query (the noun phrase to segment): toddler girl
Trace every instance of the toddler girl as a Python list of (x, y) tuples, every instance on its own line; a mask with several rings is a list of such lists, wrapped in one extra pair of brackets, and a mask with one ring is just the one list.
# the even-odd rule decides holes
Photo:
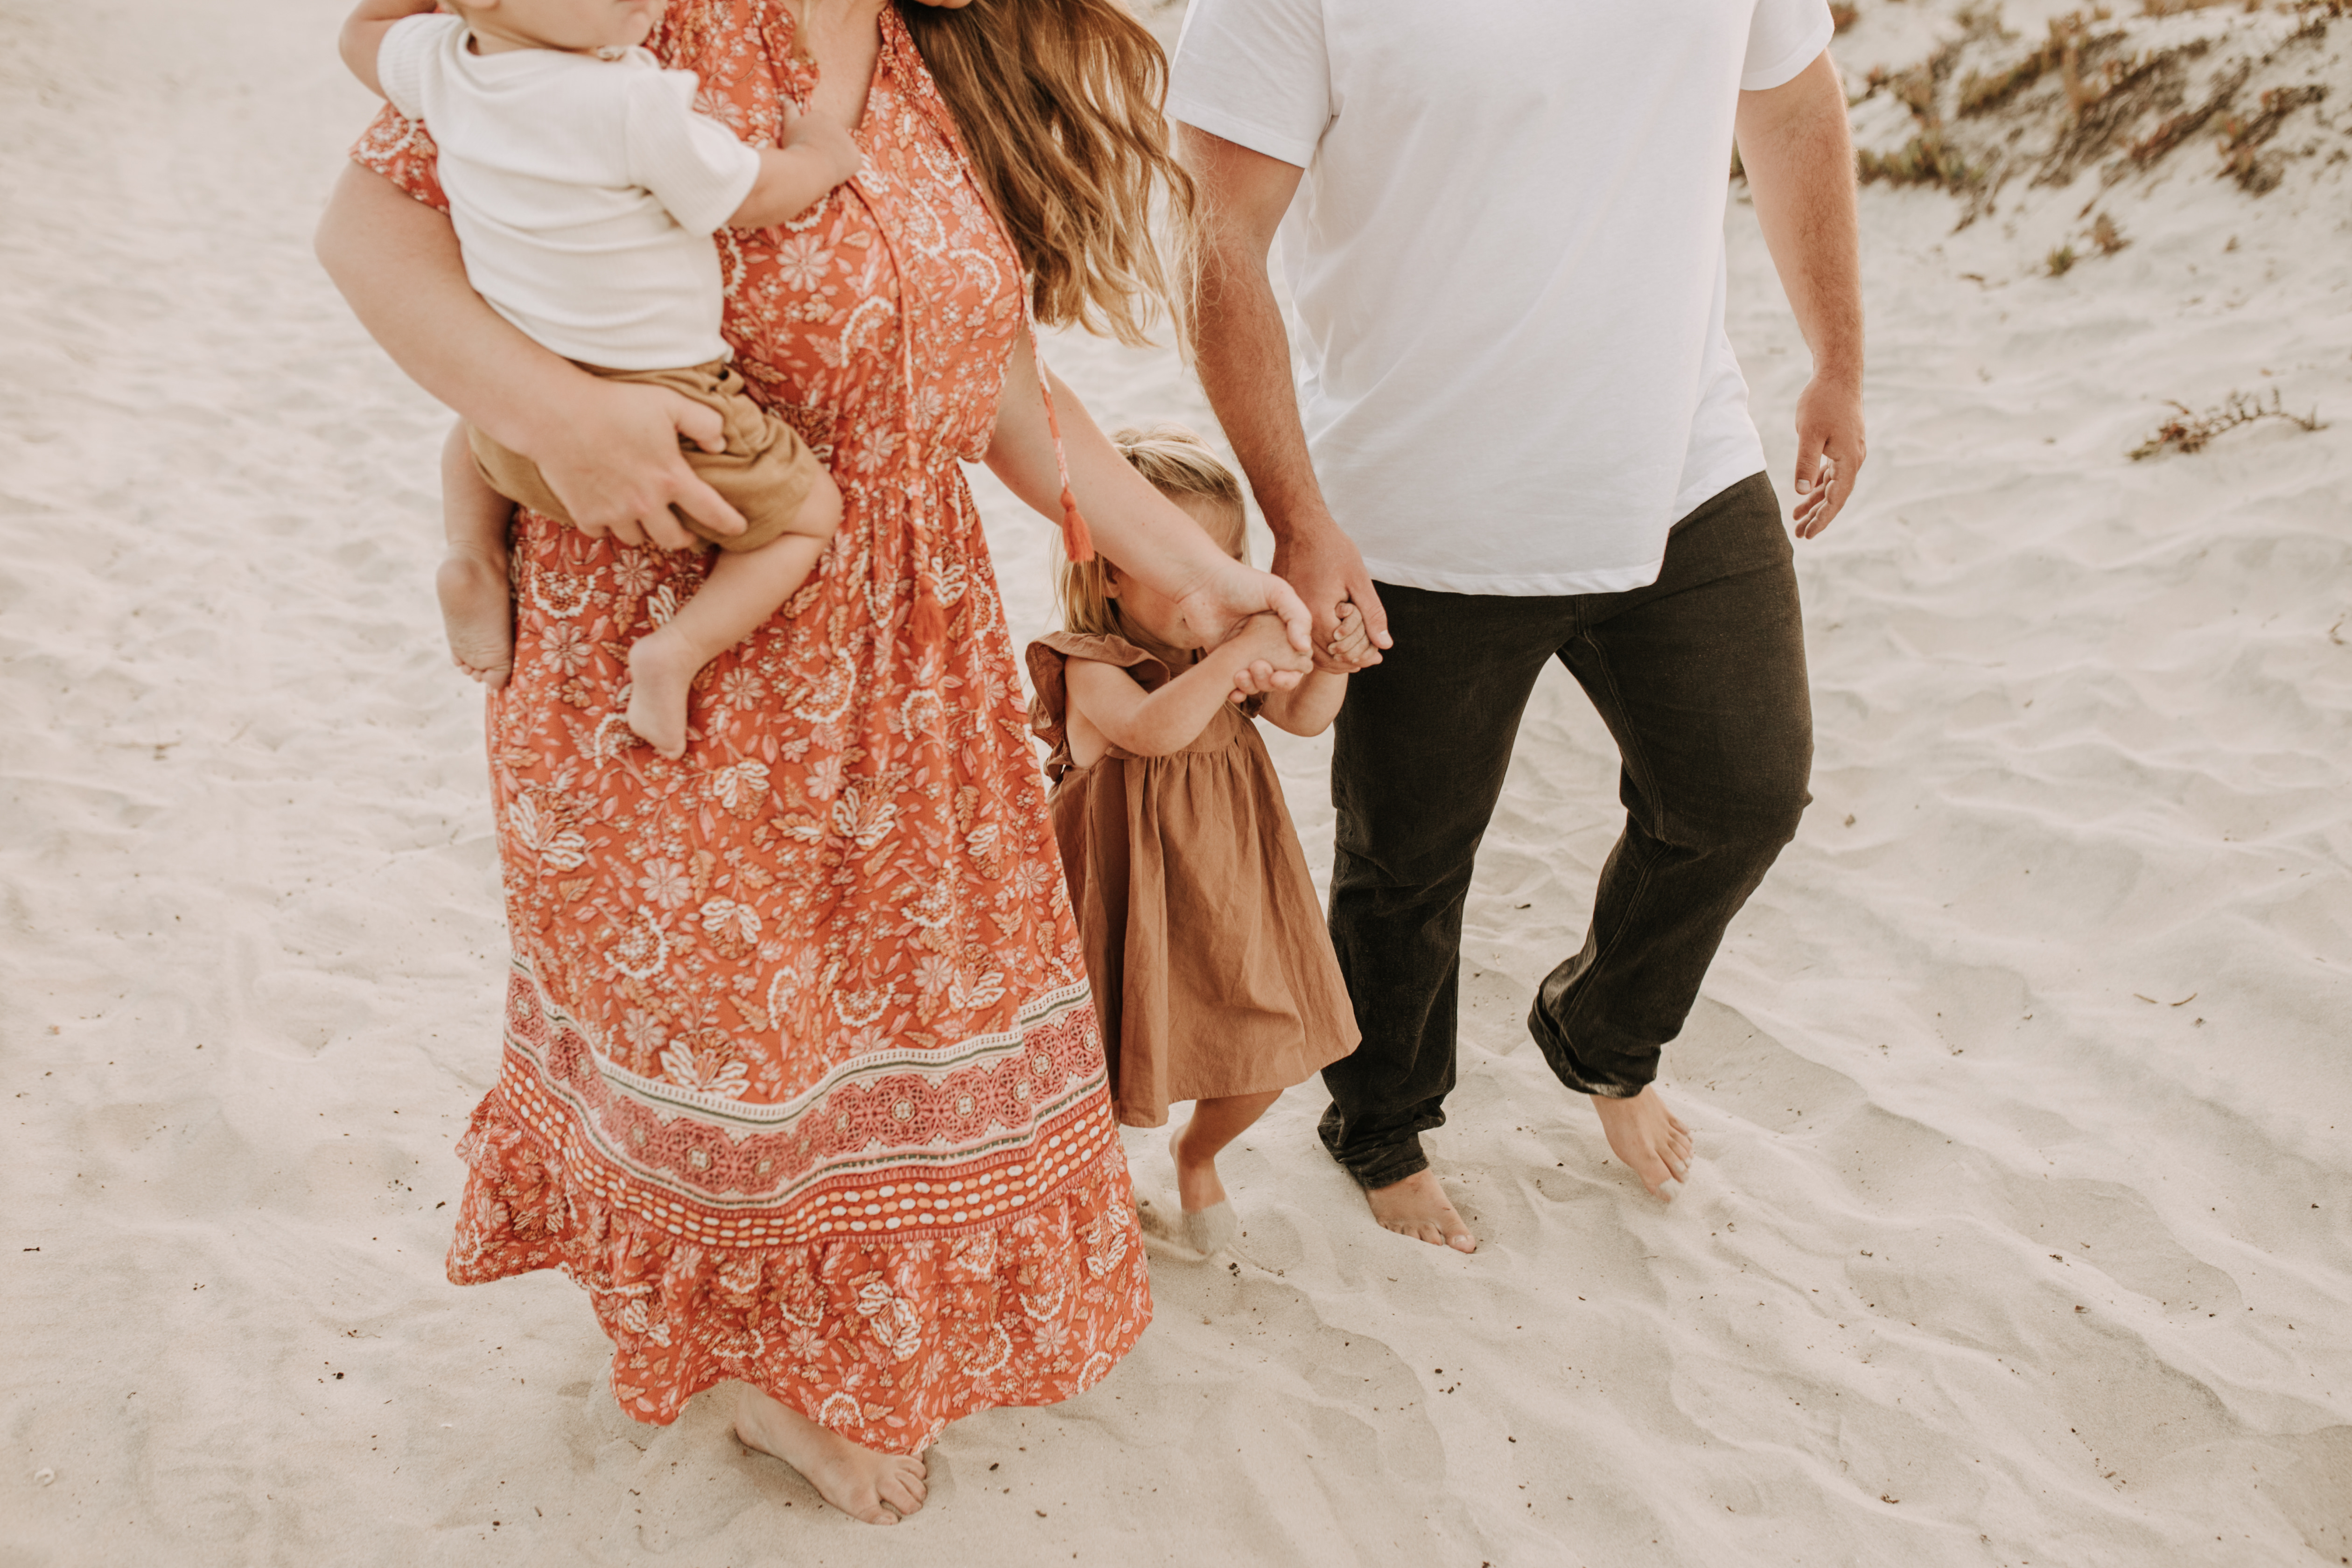
[[(1209, 649), (1184, 626), (1176, 603), (1102, 561), (1057, 563), (1056, 588), (1064, 628), (1029, 646), (1033, 728), (1050, 748), (1051, 812), (1087, 953), (1118, 1120), (1132, 1127), (1165, 1124), (1171, 1101), (1193, 1100), (1192, 1117), (1172, 1138), (1181, 1213), (1171, 1222), (1144, 1205), (1145, 1227), (1207, 1257), (1228, 1244), (1238, 1231), (1213, 1160), (1291, 1087), (1354, 1048), (1360, 1036), (1275, 770), (1251, 718), (1259, 714), (1295, 734), (1319, 733), (1337, 715), (1347, 677), (1311, 669), (1272, 616), (1257, 616), (1232, 638)], [(1189, 430), (1164, 426), (1112, 437), (1132, 464), (1237, 558), (1246, 560), (1244, 509), (1237, 479)], [(1294, 690), (1239, 700), (1235, 680), (1254, 664), (1310, 671)], [(1340, 646), (1353, 655), (1368, 640), (1350, 606)]]
[[(847, 130), (814, 115), (793, 116), (784, 147), (752, 148), (693, 108), (695, 75), (662, 69), (641, 44), (661, 15), (664, 0), (454, 0), (437, 16), (434, 0), (362, 0), (344, 26), (341, 51), (352, 72), (431, 134), (469, 281), (494, 309), (536, 342), (598, 374), (660, 386), (716, 410), (723, 420), (723, 451), (680, 442), (695, 471), (746, 519), (744, 531), (726, 535), (681, 512), (681, 521), (722, 552), (699, 591), (629, 649), (628, 726), (667, 757), (684, 752), (689, 684), (704, 665), (765, 623), (803, 584), (841, 519), (841, 500), (829, 475), (790, 426), (752, 400), (719, 332), (723, 290), (714, 230), (783, 224), (857, 172), (861, 158)], [(448, 552), (437, 584), (453, 655), (475, 678), (502, 686), (513, 658), (506, 550), (512, 501), (567, 523), (567, 513), (530, 460), (461, 425), (443, 457)]]

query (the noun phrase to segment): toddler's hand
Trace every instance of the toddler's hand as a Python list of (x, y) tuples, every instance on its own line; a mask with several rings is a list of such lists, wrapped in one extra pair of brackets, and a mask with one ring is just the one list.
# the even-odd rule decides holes
[(788, 107), (783, 146), (816, 154), (835, 185), (855, 176), (862, 167), (862, 155), (851, 133), (828, 116), (794, 111)]
[(1241, 660), (1234, 671), (1231, 700), (1238, 704), (1250, 698), (1296, 687), (1313, 668), (1313, 659), (1291, 647), (1286, 628), (1279, 617), (1267, 612), (1249, 617), (1220, 650), (1238, 657)]
[(1290, 644), (1287, 630), (1281, 619), (1269, 612), (1251, 616), (1228, 645), (1252, 663), (1265, 662), (1278, 671), (1308, 672), (1313, 667), (1312, 656), (1297, 651)]
[(1337, 624), (1333, 641), (1328, 650), (1334, 658), (1350, 665), (1361, 665), (1372, 647), (1368, 626), (1355, 605), (1350, 602), (1342, 602), (1339, 607)]

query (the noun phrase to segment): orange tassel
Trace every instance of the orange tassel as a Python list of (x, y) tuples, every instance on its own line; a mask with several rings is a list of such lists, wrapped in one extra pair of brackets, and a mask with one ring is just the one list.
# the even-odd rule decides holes
[(1063, 519), (1063, 540), (1066, 558), (1074, 563), (1083, 563), (1096, 558), (1089, 528), (1080, 510), (1073, 492), (1066, 486), (1062, 491)]

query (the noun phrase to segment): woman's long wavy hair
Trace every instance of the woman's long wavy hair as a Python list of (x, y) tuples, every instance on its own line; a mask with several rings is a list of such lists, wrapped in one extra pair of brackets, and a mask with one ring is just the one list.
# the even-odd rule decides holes
[[(1173, 156), (1162, 108), (1169, 62), (1157, 39), (1117, 0), (976, 0), (958, 10), (898, 0), (899, 13), (956, 120), (964, 145), (1031, 278), (1034, 311), (1045, 325), (1077, 324), (1138, 345), (1157, 310), (1176, 319), (1196, 195), (1191, 177)], [(1156, 194), (1164, 201), (1171, 244), (1164, 254), (1152, 231)]]

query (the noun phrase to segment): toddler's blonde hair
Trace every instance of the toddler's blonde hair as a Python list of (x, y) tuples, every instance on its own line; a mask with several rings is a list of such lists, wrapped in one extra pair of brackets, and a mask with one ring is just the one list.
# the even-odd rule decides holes
[[(1194, 431), (1170, 422), (1144, 428), (1127, 426), (1111, 435), (1112, 443), (1154, 488), (1172, 499), (1195, 498), (1213, 503), (1203, 527), (1235, 560), (1248, 561), (1242, 483)], [(1083, 564), (1070, 562), (1056, 542), (1054, 555), (1055, 588), (1065, 630), (1084, 635), (1126, 635), (1117, 599), (1105, 593), (1108, 563), (1100, 555)]]

